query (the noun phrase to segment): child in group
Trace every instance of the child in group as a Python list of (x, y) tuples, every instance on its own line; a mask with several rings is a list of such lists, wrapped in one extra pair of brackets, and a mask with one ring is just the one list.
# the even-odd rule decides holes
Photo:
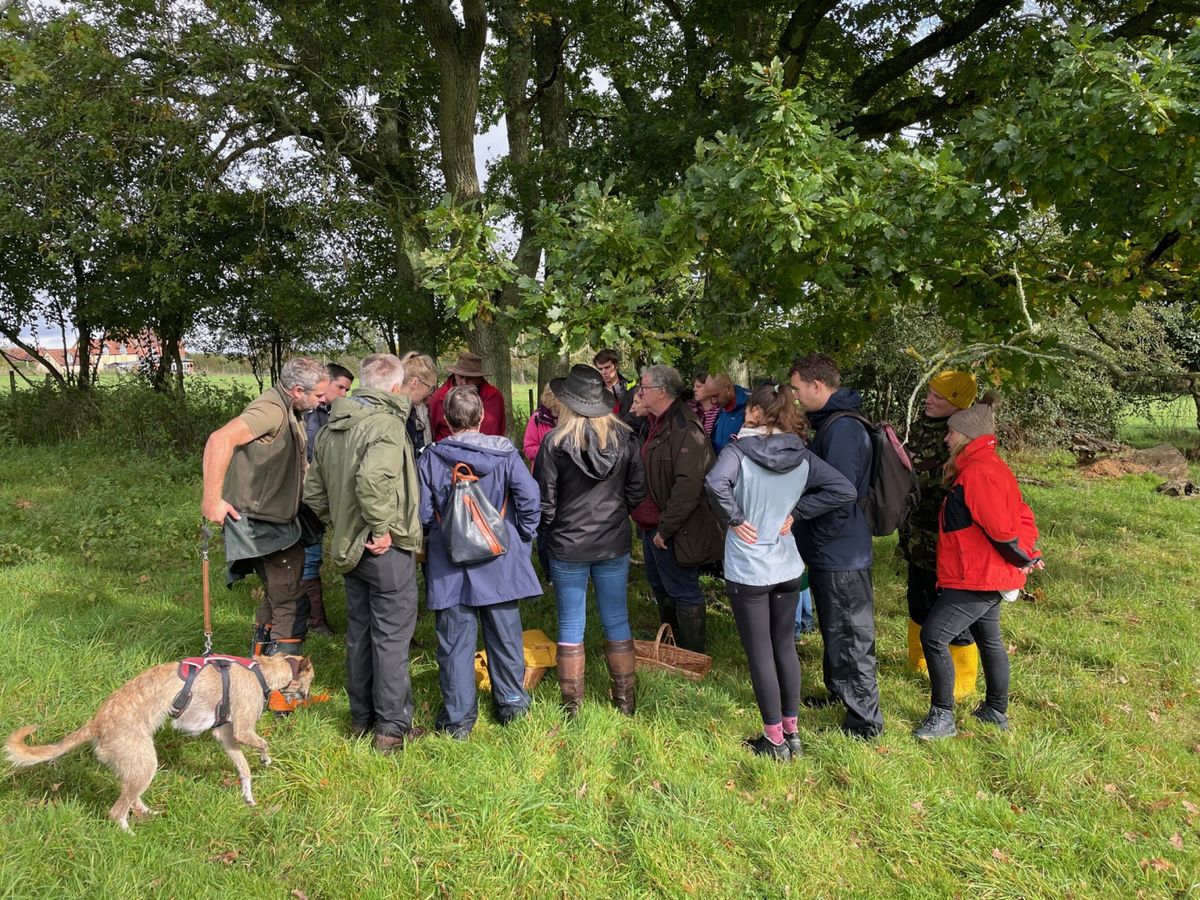
[(804, 441), (808, 425), (788, 384), (757, 387), (746, 403), (745, 421), (735, 440), (726, 446), (706, 478), (706, 487), (715, 511), (728, 527), (725, 545), (724, 570), (735, 621), (748, 659), (752, 683), (763, 723), (762, 735), (744, 742), (751, 752), (784, 762), (803, 753), (796, 720), (802, 680), (793, 632), (804, 566), (791, 531), (794, 515), (808, 519), (856, 501), (856, 488), (837, 471), (810, 452)]
[(953, 737), (957, 732), (953, 714), (955, 671), (948, 645), (953, 638), (968, 628), (978, 647), (986, 685), (986, 698), (971, 714), (981, 721), (1006, 731), (1010, 670), (1008, 654), (999, 627), (1001, 600), (1016, 600), (1029, 572), (1045, 567), (1036, 544), (1038, 533), (1032, 511), (1022, 498), (1015, 476), (997, 454), (993, 407), (996, 397), (990, 393), (977, 403), (948, 417), (946, 443), (951, 454), (945, 471), (950, 490), (940, 511), (937, 550), (937, 598), (920, 630), (921, 642), (930, 673), (931, 709), (914, 736), (926, 740)]

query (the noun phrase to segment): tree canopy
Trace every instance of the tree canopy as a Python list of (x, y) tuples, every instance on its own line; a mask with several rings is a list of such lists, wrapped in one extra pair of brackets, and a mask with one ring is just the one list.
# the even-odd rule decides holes
[[(328, 339), (438, 353), (461, 341), (482, 354), (496, 383), (507, 390), (511, 347), (536, 346), (550, 360), (586, 345), (621, 344), (643, 359), (778, 362), (812, 346), (852, 355), (881, 319), (908, 303), (932, 304), (959, 337), (954, 351), (1037, 373), (1071, 351), (1041, 323), (1069, 315), (1089, 321), (1145, 303), (1176, 311), (1196, 296), (1198, 1), (1015, 3), (1001, 0), (844, 2), (511, 0), (324, 2), (285, 0), (86, 0), (8, 5), (0, 32), (0, 333), (14, 342), (33, 316), (60, 315), (83, 335), (156, 331), (168, 346), (201, 326), (251, 351), (270, 344), (273, 355)], [(477, 138), (501, 127), (508, 147), (481, 172)]]

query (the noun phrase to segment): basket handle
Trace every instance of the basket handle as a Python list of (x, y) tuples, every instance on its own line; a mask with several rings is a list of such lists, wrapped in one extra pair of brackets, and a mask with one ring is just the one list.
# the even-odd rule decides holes
[(656, 635), (655, 644), (655, 660), (660, 662), (660, 649), (663, 644), (664, 637), (670, 641), (669, 646), (673, 647), (677, 646), (671, 627), (668, 623), (662, 623)]

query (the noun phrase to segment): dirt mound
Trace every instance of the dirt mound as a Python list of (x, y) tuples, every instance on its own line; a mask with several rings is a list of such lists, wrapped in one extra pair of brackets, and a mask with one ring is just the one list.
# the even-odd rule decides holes
[(1091, 477), (1120, 477), (1125, 475), (1152, 472), (1168, 480), (1186, 480), (1189, 474), (1187, 461), (1181, 452), (1173, 446), (1166, 444), (1143, 450), (1128, 450), (1114, 456), (1099, 460), (1082, 467), (1080, 471), (1085, 475)]

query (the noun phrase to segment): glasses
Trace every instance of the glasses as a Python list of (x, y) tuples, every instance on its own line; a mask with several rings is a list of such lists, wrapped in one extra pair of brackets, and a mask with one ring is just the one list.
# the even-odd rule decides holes
[(663, 390), (662, 386), (653, 384), (639, 384), (638, 389), (638, 393), (643, 393), (648, 390), (653, 389), (658, 389)]

